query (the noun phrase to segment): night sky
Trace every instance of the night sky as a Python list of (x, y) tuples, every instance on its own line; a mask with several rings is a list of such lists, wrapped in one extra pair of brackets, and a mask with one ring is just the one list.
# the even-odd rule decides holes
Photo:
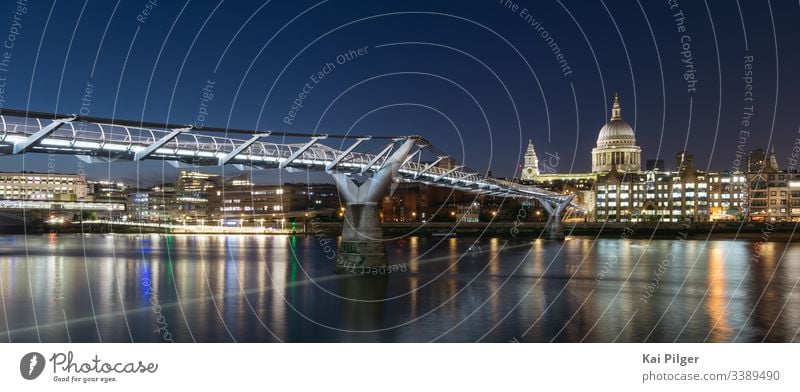
[[(0, 67), (1, 107), (115, 118), (261, 130), (382, 135), (420, 134), (472, 168), (499, 176), (516, 176), (529, 138), (533, 139), (540, 158), (562, 173), (587, 171), (599, 128), (607, 121), (614, 93), (619, 92), (623, 118), (634, 126), (643, 160), (659, 157), (672, 168), (676, 152), (685, 148), (694, 154), (699, 169), (724, 170), (734, 168), (737, 151), (776, 146), (781, 166), (788, 166), (800, 123), (800, 79), (794, 74), (799, 67), (800, 5), (797, 1), (548, 1), (266, 1), (158, 1), (154, 8), (146, 0), (27, 2), (23, 11), (11, 0), (5, 0), (0, 11), (0, 41), (12, 42)], [(175, 169), (160, 162), (91, 165), (87, 171), (90, 178), (111, 178), (147, 184), (174, 179)], [(46, 156), (34, 154), (23, 157), (0, 157), (1, 170), (30, 170), (47, 171)], [(58, 171), (75, 173), (78, 161), (71, 157), (58, 157)], [(296, 178), (270, 171), (258, 175), (259, 182), (291, 181)], [(310, 87), (301, 107), (287, 120), (294, 101), (308, 83)], [(743, 80), (747, 56), (752, 56), (752, 81)], [(748, 127), (740, 123), (752, 104), (753, 112)], [(202, 102), (204, 91), (213, 93), (213, 99)], [(234, 168), (226, 168), (226, 175), (237, 174)], [(752, 101), (744, 100), (751, 86)], [(318, 173), (309, 180), (325, 180)], [(310, 78), (323, 70), (323, 78)], [(740, 139), (743, 128), (750, 135)]]

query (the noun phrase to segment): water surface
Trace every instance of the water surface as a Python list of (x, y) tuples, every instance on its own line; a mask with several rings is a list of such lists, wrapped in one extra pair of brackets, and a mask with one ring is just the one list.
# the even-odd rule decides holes
[(138, 235), (86, 235), (0, 236), (0, 341), (23, 342), (336, 342), (369, 341), (402, 342), (453, 341), (662, 342), (797, 341), (800, 324), (800, 244), (758, 243), (743, 241), (688, 241), (573, 238), (564, 242), (463, 238), (407, 238), (387, 243), (388, 259), (402, 270), (386, 278), (337, 275), (334, 268), (335, 240), (306, 236)]

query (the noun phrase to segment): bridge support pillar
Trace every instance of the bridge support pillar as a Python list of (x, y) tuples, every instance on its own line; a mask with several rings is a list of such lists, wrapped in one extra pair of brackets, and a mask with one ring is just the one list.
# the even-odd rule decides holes
[(358, 273), (371, 273), (373, 269), (379, 270), (387, 265), (385, 249), (382, 240), (382, 229), (380, 224), (378, 203), (372, 202), (365, 203), (351, 203), (346, 206), (341, 241), (339, 248), (339, 256), (337, 260), (337, 271), (346, 271)]
[(382, 235), (379, 216), (380, 202), (389, 190), (389, 185), (406, 158), (416, 143), (416, 139), (407, 139), (395, 152), (384, 161), (371, 177), (365, 178), (360, 181), (352, 177), (349, 173), (329, 172), (333, 179), (341, 196), (346, 202), (341, 242), (339, 246), (339, 254), (337, 258), (337, 272), (347, 272), (366, 275), (384, 274), (388, 272), (386, 256)]
[(563, 225), (561, 221), (563, 211), (572, 201), (575, 195), (571, 195), (570, 197), (557, 201), (552, 201), (548, 199), (537, 199), (549, 215), (549, 218), (545, 225), (544, 239), (563, 240), (565, 236), (563, 229)]

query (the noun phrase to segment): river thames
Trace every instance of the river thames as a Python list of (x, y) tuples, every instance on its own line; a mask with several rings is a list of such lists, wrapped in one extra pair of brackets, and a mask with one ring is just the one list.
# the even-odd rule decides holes
[(387, 277), (335, 274), (336, 239), (311, 236), (56, 234), (31, 236), (0, 236), (1, 342), (479, 342), (795, 342), (800, 326), (800, 243), (733, 241), (597, 239), (577, 236), (564, 241), (410, 237), (386, 243), (387, 256), (395, 271)]

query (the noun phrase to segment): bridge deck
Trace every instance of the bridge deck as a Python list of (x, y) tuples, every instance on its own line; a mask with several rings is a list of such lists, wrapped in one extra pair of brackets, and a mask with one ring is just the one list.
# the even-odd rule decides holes
[[(397, 142), (412, 138), (417, 140), (417, 151), (404, 162), (397, 172), (403, 181), (417, 182), (478, 193), (517, 198), (535, 198), (555, 202), (566, 201), (566, 196), (534, 187), (487, 177), (463, 167), (450, 168), (434, 166), (422, 159), (423, 154), (430, 150), (430, 143), (418, 136), (376, 137), (375, 142), (385, 138), (387, 143), (381, 152), (374, 154), (355, 151), (355, 147), (363, 141), (374, 139), (368, 136), (330, 135), (248, 131), (211, 128), (196, 129), (191, 126), (150, 123), (116, 120), (44, 113), (33, 113), (2, 109), (0, 113), (0, 155), (11, 155), (25, 153), (48, 153), (78, 156), (95, 161), (130, 161), (146, 159), (155, 159), (179, 162), (202, 166), (237, 164), (263, 169), (280, 168), (361, 174), (380, 170)], [(349, 148), (342, 150), (325, 145), (321, 141), (328, 139), (341, 139), (340, 144)], [(269, 141), (288, 138), (301, 139), (301, 143), (281, 143)], [(247, 138), (230, 137), (229, 134), (246, 136)], [(430, 161), (441, 160), (441, 153)]]

